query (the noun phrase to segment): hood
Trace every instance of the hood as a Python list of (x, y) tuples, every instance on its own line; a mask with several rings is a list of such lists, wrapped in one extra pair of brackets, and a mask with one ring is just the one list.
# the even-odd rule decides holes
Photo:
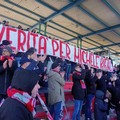
[(48, 74), (48, 77), (52, 77), (54, 75), (58, 73), (51, 70)]
[(97, 90), (95, 96), (97, 97), (95, 98), (102, 99), (104, 98), (104, 92), (100, 90)]
[(22, 69), (17, 69), (14, 74), (11, 85), (11, 87), (21, 90), (25, 91), (26, 92), (31, 93), (32, 90), (39, 80), (39, 76), (34, 72), (29, 70), (24, 69), (20, 68)]

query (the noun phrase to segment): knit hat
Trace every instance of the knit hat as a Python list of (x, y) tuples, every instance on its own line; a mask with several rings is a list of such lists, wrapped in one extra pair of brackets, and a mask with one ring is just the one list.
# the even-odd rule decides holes
[(12, 48), (7, 46), (3, 48), (3, 50), (6, 49), (10, 54), (11, 56), (12, 52)]
[(32, 90), (39, 80), (40, 77), (34, 72), (32, 71), (21, 68), (20, 68), (16, 70), (13, 77), (11, 85), (11, 87), (21, 90), (25, 92), (31, 93)]
[(60, 66), (60, 63), (56, 62), (55, 61), (52, 65), (52, 69), (56, 68), (56, 67)]
[(11, 43), (11, 42), (7, 40), (3, 40), (2, 43), (2, 45), (10, 45)]
[(104, 97), (104, 92), (100, 90), (96, 90), (96, 95), (95, 93), (96, 98), (103, 99)]

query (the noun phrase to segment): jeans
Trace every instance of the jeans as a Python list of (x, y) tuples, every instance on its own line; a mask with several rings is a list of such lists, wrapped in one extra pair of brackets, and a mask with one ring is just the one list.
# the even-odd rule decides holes
[(88, 94), (87, 97), (86, 102), (85, 113), (85, 117), (86, 119), (84, 120), (87, 120), (89, 118), (91, 120), (92, 120), (92, 113), (91, 109), (92, 101), (94, 97), (94, 95), (92, 94)]
[(71, 71), (71, 64), (67, 64), (66, 68), (65, 79), (67, 82), (69, 80)]
[(61, 102), (58, 102), (50, 106), (50, 113), (53, 117), (54, 114), (54, 120), (59, 120), (61, 111), (62, 100)]
[(74, 100), (74, 109), (72, 117), (72, 120), (80, 120), (80, 114), (82, 109), (83, 101), (84, 100)]

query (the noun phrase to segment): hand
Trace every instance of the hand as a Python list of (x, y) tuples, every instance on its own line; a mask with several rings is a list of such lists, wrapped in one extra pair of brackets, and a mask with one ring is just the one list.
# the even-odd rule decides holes
[(44, 67), (44, 71), (48, 70), (47, 69), (47, 67)]
[(34, 60), (34, 61), (38, 61), (38, 58), (36, 53), (35, 55), (32, 56), (34, 57), (30, 58)]
[(108, 85), (112, 85), (111, 81), (110, 83), (109, 81)]
[(4, 61), (3, 66), (4, 69), (8, 68), (7, 67), (7, 61), (8, 60)]
[(43, 81), (44, 80), (46, 80), (48, 78), (47, 75), (44, 75)]
[(89, 63), (88, 65), (88, 69), (90, 70), (91, 69), (91, 65)]
[(108, 103), (108, 98), (107, 98), (105, 99), (103, 100)]
[(81, 64), (82, 69), (86, 69), (85, 68), (84, 64)]
[(113, 86), (115, 87), (115, 82), (113, 82)]
[(38, 59), (39, 62), (40, 60), (43, 64), (46, 58), (48, 56), (44, 54), (43, 56), (39, 56)]
[(8, 64), (11, 69), (13, 62), (13, 60), (8, 60)]
[(64, 78), (65, 72), (63, 71), (61, 72), (60, 73), (61, 77)]
[(49, 57), (49, 60), (53, 62), (51, 57)]

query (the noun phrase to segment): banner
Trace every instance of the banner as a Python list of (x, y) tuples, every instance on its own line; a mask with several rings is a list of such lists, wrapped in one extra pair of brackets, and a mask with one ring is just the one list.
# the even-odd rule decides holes
[(81, 49), (74, 46), (68, 44), (68, 43), (61, 41), (56, 40), (52, 40), (49, 38), (42, 35), (41, 35), (27, 31), (20, 30), (15, 28), (9, 27), (4, 26), (0, 25), (0, 43), (2, 43), (2, 40), (6, 40), (11, 41), (12, 48), (15, 49), (19, 50), (20, 52), (24, 52), (31, 47), (35, 47), (37, 50), (38, 54), (45, 54), (55, 56), (62, 58), (65, 57), (66, 59), (71, 61), (74, 62), (86, 64), (90, 64), (91, 66), (95, 68), (104, 70), (108, 71), (112, 71), (113, 69), (111, 61), (107, 58), (99, 56), (87, 51)]

